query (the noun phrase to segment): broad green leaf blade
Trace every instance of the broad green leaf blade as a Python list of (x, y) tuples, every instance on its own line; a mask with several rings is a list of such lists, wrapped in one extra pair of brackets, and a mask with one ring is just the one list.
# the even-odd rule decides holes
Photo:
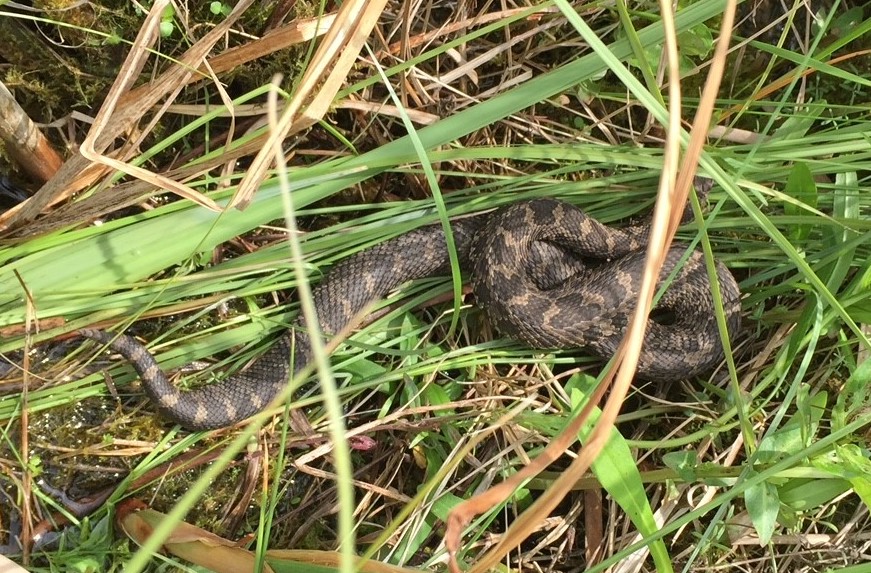
[(776, 487), (772, 483), (762, 482), (748, 488), (744, 495), (747, 510), (758, 536), (761, 546), (769, 543), (776, 527), (780, 504)]
[[(643, 482), (634, 457), (626, 442), (616, 429), (612, 429), (608, 441), (590, 468), (604, 488), (625, 512), (642, 536), (652, 535), (661, 528), (657, 523), (647, 497)], [(665, 544), (661, 539), (657, 539), (648, 546), (659, 573), (665, 573), (673, 571), (670, 558)], [(586, 383), (582, 382), (580, 375), (576, 375), (568, 383), (574, 412), (583, 403), (591, 382), (588, 377)], [(583, 443), (602, 412), (596, 407), (587, 426), (579, 437)]]

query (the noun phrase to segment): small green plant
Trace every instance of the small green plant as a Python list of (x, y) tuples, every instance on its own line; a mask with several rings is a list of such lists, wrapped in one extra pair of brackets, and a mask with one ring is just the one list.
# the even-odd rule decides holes
[(227, 16), (232, 9), (229, 5), (224, 2), (214, 1), (210, 3), (209, 8), (212, 14), (216, 15)]
[(161, 37), (167, 38), (171, 36), (175, 30), (176, 26), (174, 21), (175, 17), (175, 9), (171, 3), (166, 6), (161, 16), (160, 31)]

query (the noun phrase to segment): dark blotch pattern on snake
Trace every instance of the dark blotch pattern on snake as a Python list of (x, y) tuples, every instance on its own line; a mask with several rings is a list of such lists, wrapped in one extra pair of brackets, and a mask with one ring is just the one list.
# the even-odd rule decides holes
[[(616, 352), (633, 310), (641, 280), (648, 225), (611, 229), (568, 204), (557, 200), (540, 199), (504, 207), (488, 214), (453, 221), (451, 225), (461, 267), (470, 274), (476, 298), (500, 332), (535, 348), (582, 348), (606, 360)], [(82, 330), (80, 334), (106, 344), (130, 361), (141, 377), (146, 393), (168, 418), (192, 430), (220, 428), (237, 423), (263, 410), (288, 382), (292, 363), (295, 373), (311, 361), (309, 330), (301, 318), (246, 370), (217, 383), (184, 393), (171, 385), (150, 353), (132, 337), (94, 330)], [(449, 256), (442, 228), (438, 225), (420, 228), (359, 253), (337, 264), (312, 293), (322, 332), (328, 335), (343, 330), (361, 311), (408, 280), (450, 273)], [(672, 316), (666, 324), (650, 319), (638, 367), (639, 376), (654, 380), (673, 380), (696, 376), (710, 370), (724, 358), (703, 253), (691, 252), (656, 307)], [(718, 261), (716, 267), (729, 333), (734, 336), (740, 325), (740, 291), (730, 272)], [(668, 251), (660, 282), (668, 277), (687, 250), (677, 244)]]

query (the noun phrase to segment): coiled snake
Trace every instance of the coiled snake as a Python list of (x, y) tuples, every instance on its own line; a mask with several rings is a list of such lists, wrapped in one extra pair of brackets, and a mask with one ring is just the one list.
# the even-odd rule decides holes
[[(470, 273), (472, 287), (479, 305), (486, 309), (492, 322), (501, 332), (535, 348), (582, 348), (606, 360), (615, 353), (635, 305), (643, 265), (649, 225), (620, 228), (607, 227), (567, 203), (550, 199), (539, 199), (503, 207), (491, 213), (454, 221), (451, 227), (461, 267)], [(184, 393), (171, 385), (150, 353), (130, 336), (88, 329), (79, 333), (107, 345), (130, 361), (140, 376), (147, 395), (169, 419), (192, 430), (214, 429), (237, 423), (263, 410), (288, 382), (292, 371), (297, 372), (311, 361), (310, 330), (301, 318), (246, 370), (217, 383)], [(408, 280), (450, 273), (449, 256), (443, 229), (438, 225), (420, 228), (359, 253), (338, 263), (312, 293), (322, 333), (341, 332), (359, 312)], [(661, 322), (650, 319), (637, 372), (646, 379), (671, 380), (696, 376), (712, 369), (724, 357), (708, 277), (701, 251), (692, 251), (657, 304), (658, 311), (665, 310), (671, 319)], [(734, 278), (721, 262), (715, 265), (729, 332), (734, 336), (740, 325), (740, 293)], [(667, 278), (686, 253), (686, 246), (676, 245), (669, 249), (659, 282)]]

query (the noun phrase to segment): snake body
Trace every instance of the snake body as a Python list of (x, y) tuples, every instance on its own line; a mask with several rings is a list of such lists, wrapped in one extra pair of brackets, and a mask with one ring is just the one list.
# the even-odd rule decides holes
[[(503, 207), (493, 212), (451, 222), (451, 228), (461, 268), (470, 274), (475, 297), (499, 331), (534, 348), (582, 348), (606, 360), (616, 352), (634, 308), (640, 284), (649, 225), (615, 228), (603, 225), (572, 205), (554, 199), (539, 199)], [(311, 333), (333, 334), (342, 331), (361, 311), (409, 280), (450, 273), (448, 245), (441, 225), (430, 225), (402, 235), (340, 261), (312, 293), (319, 323), (314, 329), (301, 318), (247, 369), (220, 382), (183, 393), (167, 380), (153, 356), (132, 337), (87, 328), (79, 333), (110, 347), (129, 361), (140, 376), (147, 395), (169, 419), (192, 430), (213, 429), (235, 424), (263, 410), (297, 372), (311, 362)], [(689, 252), (656, 307), (671, 317), (663, 323), (650, 318), (638, 367), (639, 376), (654, 380), (671, 380), (693, 377), (710, 370), (724, 358), (706, 266), (701, 251)], [(715, 264), (729, 335), (737, 333), (740, 323), (740, 292), (732, 275), (721, 262)], [(659, 280), (664, 281), (687, 254), (685, 245), (670, 247)]]

